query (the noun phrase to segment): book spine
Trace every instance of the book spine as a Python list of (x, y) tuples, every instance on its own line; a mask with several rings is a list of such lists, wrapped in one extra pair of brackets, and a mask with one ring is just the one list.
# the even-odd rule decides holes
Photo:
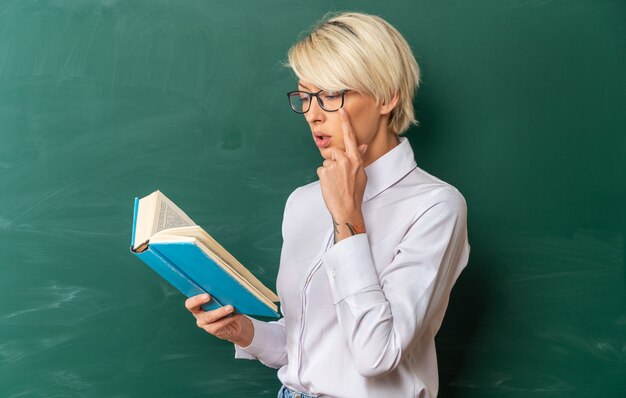
[(138, 196), (137, 198), (136, 196), (134, 201), (133, 222), (132, 226), (131, 245), (131, 253), (134, 243), (135, 239), (135, 235), (137, 218), (139, 200)]

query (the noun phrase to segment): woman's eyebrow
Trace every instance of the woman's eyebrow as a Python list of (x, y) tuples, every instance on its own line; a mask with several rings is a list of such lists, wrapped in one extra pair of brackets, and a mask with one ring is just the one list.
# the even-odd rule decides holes
[(307, 90), (310, 90), (310, 87), (307, 86), (300, 82), (298, 82), (298, 86), (303, 88)]

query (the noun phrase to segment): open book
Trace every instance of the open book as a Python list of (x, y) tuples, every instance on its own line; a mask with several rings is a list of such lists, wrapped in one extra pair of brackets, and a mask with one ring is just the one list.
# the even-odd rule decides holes
[(264, 285), (225, 249), (161, 192), (157, 191), (141, 199), (135, 198), (131, 251), (171, 284), (188, 297), (207, 292), (213, 299), (202, 307), (207, 311), (224, 305), (232, 305), (238, 313), (261, 316), (278, 317), (276, 302), (280, 301), (277, 295)]

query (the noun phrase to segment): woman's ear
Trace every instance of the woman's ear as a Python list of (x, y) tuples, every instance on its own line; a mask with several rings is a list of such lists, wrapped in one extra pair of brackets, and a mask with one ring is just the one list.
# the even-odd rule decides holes
[(383, 102), (380, 107), (380, 114), (383, 115), (391, 113), (396, 106), (398, 102), (399, 98), (399, 95), (397, 91), (393, 96), (389, 102)]

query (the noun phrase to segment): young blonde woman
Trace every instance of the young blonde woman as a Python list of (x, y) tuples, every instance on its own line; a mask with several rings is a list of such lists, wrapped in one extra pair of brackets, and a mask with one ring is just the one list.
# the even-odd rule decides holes
[(256, 359), (277, 370), (282, 384), (278, 397), (436, 397), (438, 390), (438, 373), (434, 338), (442, 322), (452, 287), (468, 260), (469, 250), (466, 227), (466, 204), (461, 194), (453, 187), (418, 168), (408, 138), (400, 136), (412, 124), (416, 124), (412, 102), (419, 83), (419, 68), (407, 42), (395, 28), (378, 16), (349, 12), (324, 19), (306, 36), (289, 50), (288, 63), (298, 79), (298, 90), (288, 93), (291, 109), (303, 115), (324, 161), (317, 171), (320, 180), (298, 188), (286, 200), (282, 230), (283, 242), (277, 284), (283, 318), (275, 322), (264, 322), (242, 315), (227, 316), (233, 311), (229, 306), (206, 312), (199, 307), (210, 299), (206, 294), (186, 300), (186, 307), (195, 317), (199, 327), (216, 336), (234, 343), (237, 358)]

